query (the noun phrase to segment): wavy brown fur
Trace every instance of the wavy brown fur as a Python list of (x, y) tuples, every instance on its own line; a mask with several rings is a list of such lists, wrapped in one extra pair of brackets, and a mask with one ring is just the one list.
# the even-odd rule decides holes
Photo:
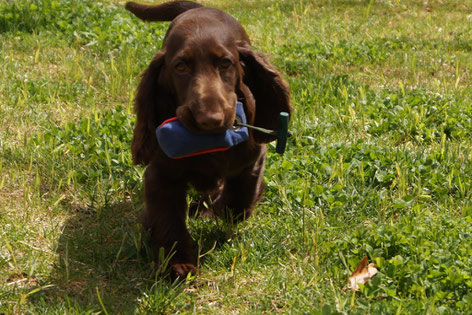
[(274, 139), (250, 130), (250, 140), (225, 151), (176, 160), (168, 158), (161, 150), (154, 133), (157, 126), (165, 120), (176, 115), (187, 128), (196, 133), (217, 133), (231, 127), (235, 118), (236, 100), (242, 100), (249, 123), (272, 129), (276, 128), (279, 111), (291, 112), (288, 86), (264, 55), (251, 49), (250, 41), (244, 29), (235, 19), (220, 10), (209, 8), (187, 1), (176, 1), (154, 6), (149, 6), (127, 3), (126, 8), (144, 20), (173, 20), (168, 30), (162, 47), (142, 75), (135, 101), (137, 118), (132, 145), (132, 154), (134, 163), (148, 165), (145, 174), (145, 197), (146, 209), (142, 224), (151, 230), (153, 250), (156, 254), (162, 246), (168, 254), (175, 249), (170, 263), (174, 277), (184, 277), (189, 273), (195, 273), (197, 269), (192, 240), (186, 226), (187, 205), (186, 192), (190, 186), (202, 195), (203, 200), (210, 201), (210, 209), (201, 210), (201, 215), (216, 217), (231, 217), (236, 221), (249, 217), (262, 195), (263, 185), (263, 173), (266, 155), (266, 143)]

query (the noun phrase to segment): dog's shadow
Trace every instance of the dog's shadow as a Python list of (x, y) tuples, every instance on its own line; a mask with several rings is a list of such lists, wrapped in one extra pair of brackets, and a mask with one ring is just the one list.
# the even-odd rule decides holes
[[(143, 297), (151, 295), (154, 287), (158, 282), (160, 293), (167, 290), (170, 295), (175, 295), (176, 286), (161, 275), (156, 273), (157, 267), (153, 261), (149, 233), (143, 230), (140, 223), (140, 214), (142, 210), (142, 200), (135, 201), (126, 200), (97, 208), (91, 207), (83, 208), (70, 206), (72, 214), (66, 221), (58, 241), (54, 266), (47, 283), (53, 285), (37, 293), (30, 301), (39, 307), (56, 304), (59, 308), (81, 312), (88, 311), (105, 311), (115, 313), (130, 313), (142, 308)], [(227, 227), (198, 218), (191, 218), (194, 236), (199, 246), (199, 254), (207, 253), (218, 249), (228, 238)], [(200, 264), (207, 258), (201, 257)]]

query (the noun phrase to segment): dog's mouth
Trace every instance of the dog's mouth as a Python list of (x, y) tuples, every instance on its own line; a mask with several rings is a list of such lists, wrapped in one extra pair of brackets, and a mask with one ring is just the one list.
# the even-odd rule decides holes
[(177, 115), (178, 118), (185, 127), (191, 132), (197, 135), (214, 134), (218, 134), (226, 132), (228, 129), (232, 129), (234, 125), (231, 121), (235, 121), (235, 119), (226, 119), (222, 126), (211, 128), (201, 128), (195, 119), (192, 115)]

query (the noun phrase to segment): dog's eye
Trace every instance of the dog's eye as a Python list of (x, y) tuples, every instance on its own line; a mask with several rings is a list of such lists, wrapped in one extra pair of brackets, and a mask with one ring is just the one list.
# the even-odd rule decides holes
[(188, 71), (188, 69), (187, 65), (183, 62), (178, 62), (174, 67), (177, 72), (184, 73)]
[(227, 58), (224, 58), (219, 61), (219, 67), (223, 69), (226, 69), (233, 65), (233, 63), (231, 59)]

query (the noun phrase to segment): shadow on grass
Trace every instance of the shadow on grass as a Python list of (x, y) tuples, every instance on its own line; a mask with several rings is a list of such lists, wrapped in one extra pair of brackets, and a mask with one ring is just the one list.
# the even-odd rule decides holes
[[(47, 283), (54, 285), (31, 297), (31, 302), (37, 310), (51, 309), (52, 304), (55, 311), (96, 312), (105, 310), (110, 313), (132, 313), (136, 311), (162, 311), (180, 295), (186, 287), (185, 283), (178, 285), (156, 275), (148, 233), (142, 230), (139, 220), (140, 210), (130, 201), (113, 203), (106, 207), (95, 209), (91, 207), (70, 209), (74, 214), (65, 223), (57, 245), (57, 257), (53, 270)], [(195, 236), (201, 238), (201, 254), (219, 247), (226, 242), (227, 232), (222, 230), (222, 225), (197, 219), (191, 219), (193, 227), (198, 226)], [(205, 256), (200, 262), (204, 262)]]
[(63, 305), (67, 310), (90, 311), (101, 311), (102, 307), (98, 295), (108, 312), (131, 312), (139, 306), (139, 299), (155, 282), (153, 271), (152, 257), (147, 247), (146, 233), (143, 233), (139, 223), (139, 212), (135, 208), (131, 201), (124, 201), (100, 208), (75, 208), (71, 206), (73, 214), (63, 226), (63, 230), (57, 245), (57, 258), (48, 283), (55, 285), (39, 293), (33, 301), (37, 305), (42, 303)]

